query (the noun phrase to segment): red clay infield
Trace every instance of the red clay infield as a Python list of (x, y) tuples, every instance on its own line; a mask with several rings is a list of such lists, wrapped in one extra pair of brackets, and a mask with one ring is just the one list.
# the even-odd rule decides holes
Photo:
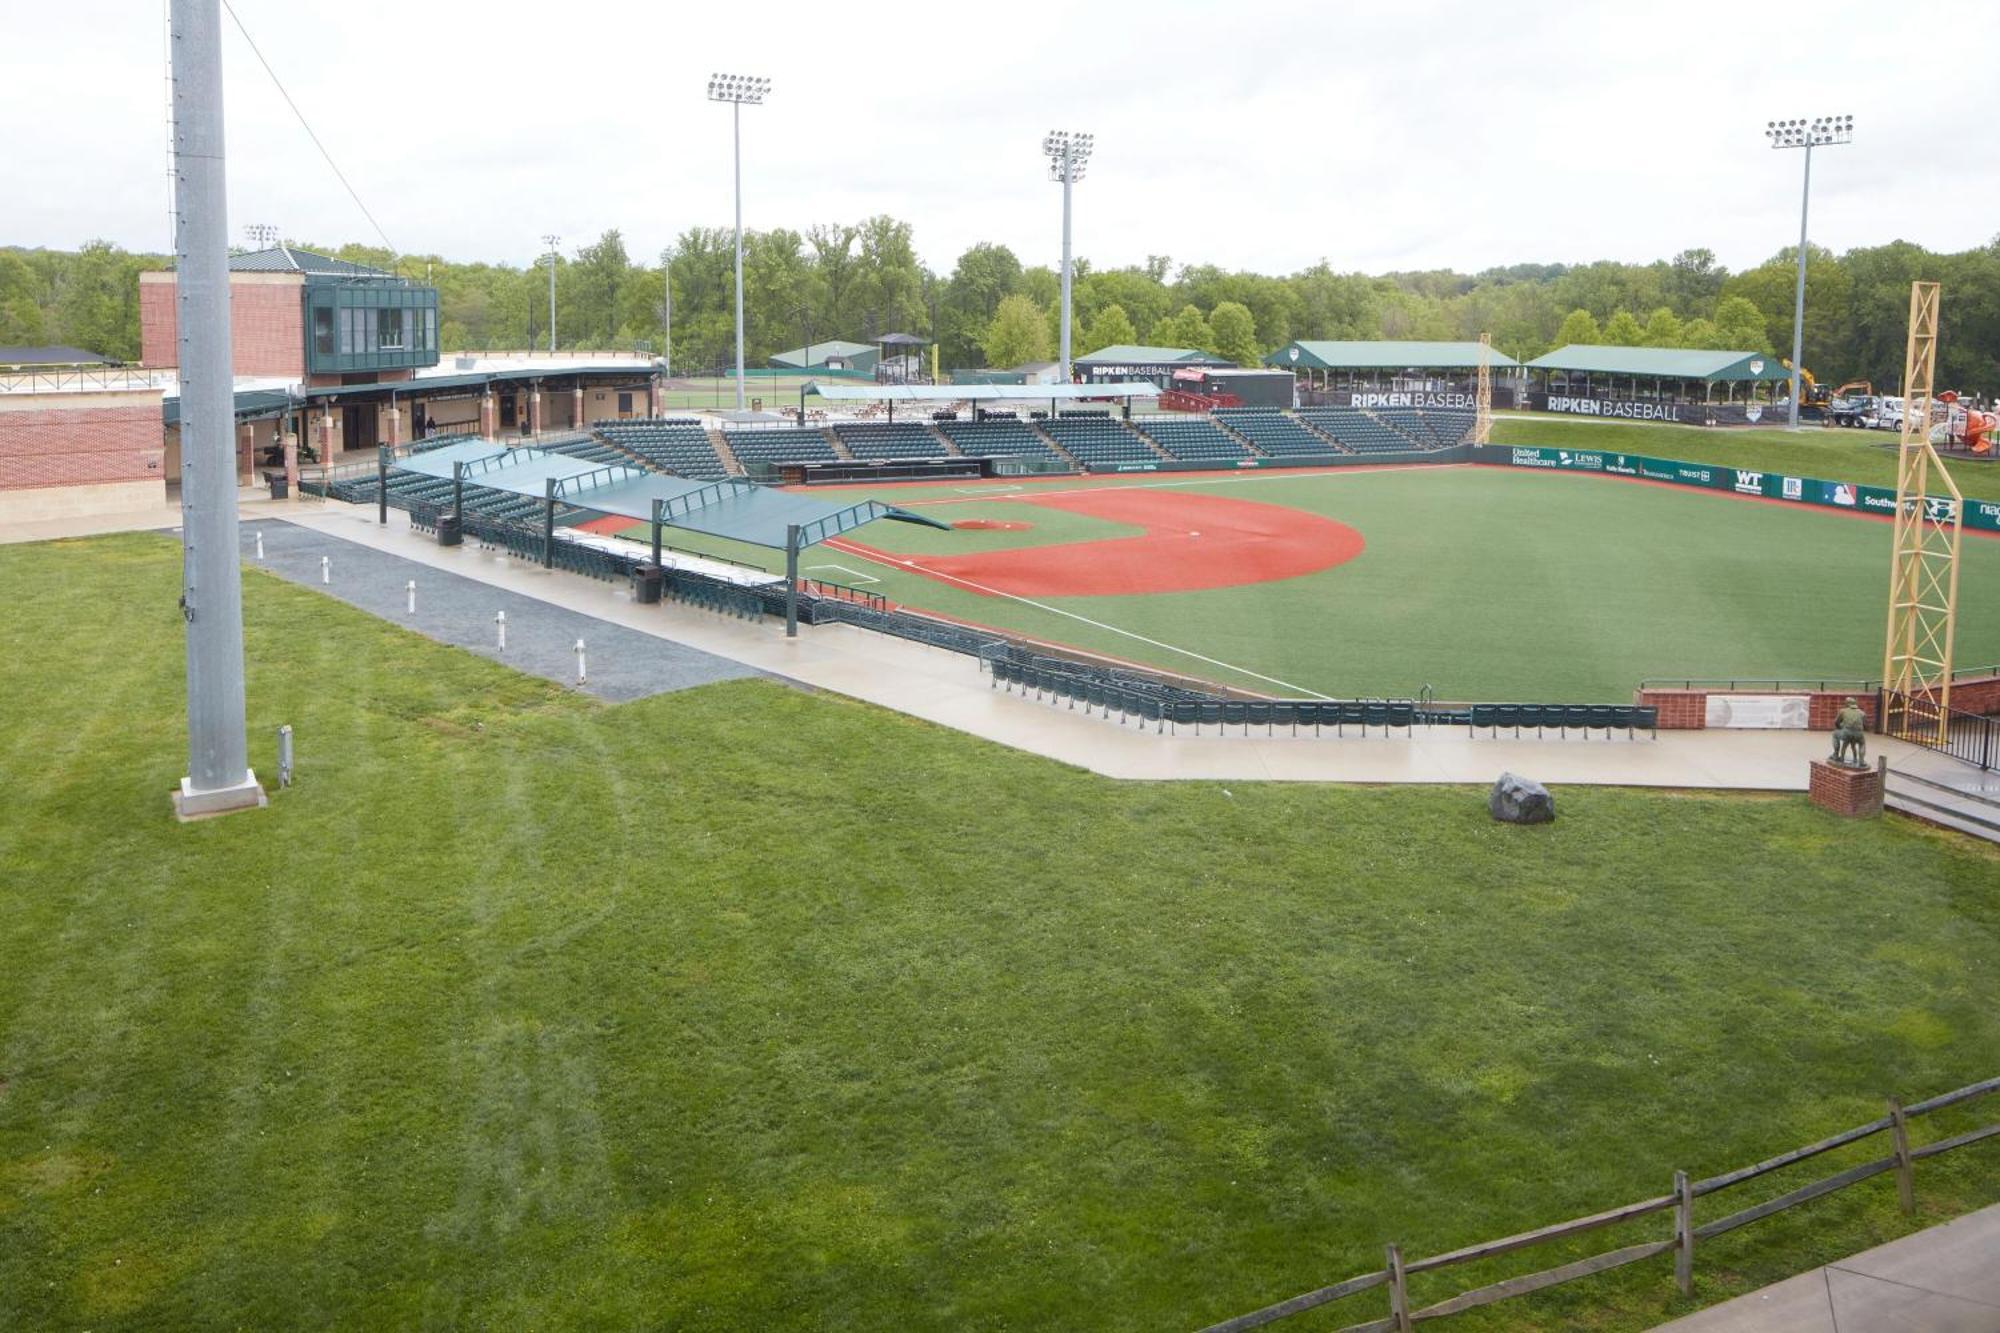
[(988, 519), (963, 519), (952, 522), (951, 527), (958, 530), (987, 530), (1020, 531), (1032, 529), (1031, 523)]
[(1354, 529), (1325, 517), (1273, 504), (1165, 490), (1109, 488), (1021, 499), (1014, 503), (1044, 506), (1146, 529), (1141, 536), (961, 555), (906, 558), (849, 543), (850, 548), (892, 565), (980, 585), (982, 589), (1024, 597), (1103, 596), (1200, 590), (1260, 583), (1304, 575), (1345, 563), (1363, 551), (1364, 539)]

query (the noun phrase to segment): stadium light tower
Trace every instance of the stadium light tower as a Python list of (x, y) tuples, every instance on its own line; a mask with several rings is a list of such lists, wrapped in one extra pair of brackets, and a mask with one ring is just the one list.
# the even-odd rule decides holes
[(1073, 184), (1083, 179), (1094, 144), (1093, 134), (1051, 130), (1043, 141), (1043, 150), (1049, 161), (1050, 178), (1061, 183), (1063, 190), (1063, 229), (1061, 275), (1060, 356), (1062, 382), (1069, 383), (1072, 378), (1071, 352), (1072, 290), (1071, 217), (1071, 191)]
[(1807, 220), (1813, 147), (1841, 145), (1851, 142), (1854, 119), (1852, 115), (1819, 116), (1811, 120), (1793, 119), (1768, 122), (1766, 132), (1773, 149), (1803, 148), (1805, 152), (1800, 237), (1798, 249), (1788, 428), (1798, 429), (1801, 385), (1802, 327), (1807, 265)]
[(181, 820), (265, 805), (265, 795), (248, 764), (229, 296), (220, 0), (171, 0), (170, 29), (178, 364), (181, 390), (183, 578), (180, 608), (184, 617), (189, 767), (173, 799)]
[(762, 105), (770, 87), (771, 79), (728, 74), (712, 74), (708, 86), (708, 97), (711, 101), (728, 103), (732, 106), (735, 208), (735, 337), (737, 410), (742, 411), (746, 407), (745, 394), (743, 290), (743, 240), (741, 198), (740, 117), (742, 105)]
[(546, 253), (549, 270), (548, 298), (549, 304), (548, 345), (551, 356), (556, 352), (556, 272), (559, 254), (558, 248), (561, 237), (555, 234), (544, 234), (542, 238), (548, 248)]

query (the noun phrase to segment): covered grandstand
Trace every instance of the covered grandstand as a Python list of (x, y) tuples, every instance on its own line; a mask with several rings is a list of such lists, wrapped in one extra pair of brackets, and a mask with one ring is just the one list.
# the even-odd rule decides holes
[[(1292, 370), (1297, 381), (1298, 403), (1309, 406), (1372, 406), (1352, 395), (1395, 392), (1469, 396), (1466, 402), (1441, 401), (1408, 404), (1412, 406), (1472, 407), (1470, 399), (1483, 351), (1478, 341), (1353, 340), (1296, 340), (1263, 358), (1266, 365)], [(1519, 372), (1519, 361), (1489, 347), (1483, 354), (1494, 372)]]
[(1606, 345), (1569, 344), (1526, 363), (1532, 393), (1600, 399), (1621, 399), (1667, 403), (1724, 403), (1770, 401), (1774, 392), (1760, 388), (1789, 380), (1789, 370), (1779, 358), (1744, 350), (1655, 348)]

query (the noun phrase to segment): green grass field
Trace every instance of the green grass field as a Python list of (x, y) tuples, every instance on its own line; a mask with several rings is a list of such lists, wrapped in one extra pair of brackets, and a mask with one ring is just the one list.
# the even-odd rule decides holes
[[(1897, 480), (1897, 434), (1885, 431), (1833, 428), (1806, 428), (1795, 434), (1781, 429), (1713, 429), (1646, 423), (1570, 420), (1544, 415), (1510, 415), (1495, 417), (1492, 437), (1495, 444), (1617, 451), (1894, 488)], [(1948, 466), (1965, 496), (2000, 500), (2000, 464), (1953, 460)]]
[[(1996, 1072), (2000, 856), (1896, 818), (1851, 824), (1790, 799), (1564, 790), (1562, 820), (1533, 830), (1492, 824), (1474, 790), (1116, 783), (843, 700), (745, 681), (608, 708), (255, 572), (246, 577), (251, 736), (267, 778), (272, 728), (297, 727), (299, 781), (267, 810), (183, 828), (167, 812), (184, 760), (177, 548), (157, 537), (0, 547), (0, 753), (10, 786), (0, 813), (0, 1328), (1170, 1329), (1192, 1327), (1379, 1264), (1387, 1239), (1426, 1253), (1662, 1192), (1676, 1167), (1700, 1174), (1748, 1163), (1879, 1114), (1883, 1094), (1922, 1096)], [(1903, 1220), (1886, 1177), (1703, 1245), (1698, 1295), (1713, 1300), (2000, 1198), (1999, 1148), (1984, 1144), (1919, 1167), (1920, 1220)], [(1663, 1260), (1453, 1321), (1456, 1328), (1637, 1330), (1685, 1309)], [(1320, 1329), (1382, 1312), (1368, 1297), (1289, 1327)], [(1976, 1123), (1940, 1117), (1920, 1138)]]
[[(1647, 677), (1870, 678), (1880, 673), (1890, 527), (1886, 523), (1663, 486), (1485, 467), (1265, 475), (1203, 473), (1034, 484), (1011, 495), (1098, 485), (1139, 485), (1256, 500), (1326, 515), (1361, 531), (1368, 548), (1350, 563), (1286, 581), (1193, 592), (1022, 600), (991, 596), (824, 547), (805, 556), (806, 573), (846, 582), (864, 573), (869, 587), (900, 603), (1240, 686), (1278, 692), (1283, 685), (1330, 695), (1411, 696), (1428, 683), (1445, 699), (1623, 701)], [(1034, 530), (944, 532), (882, 520), (855, 533), (857, 541), (913, 557), (1112, 536), (1109, 524), (1009, 501), (966, 503), (987, 491), (929, 485), (867, 492), (950, 518), (1028, 518)], [(1971, 536), (1965, 540), (1957, 655), (1960, 663), (2000, 662), (2000, 540)], [(772, 553), (714, 541), (688, 544), (777, 569)]]

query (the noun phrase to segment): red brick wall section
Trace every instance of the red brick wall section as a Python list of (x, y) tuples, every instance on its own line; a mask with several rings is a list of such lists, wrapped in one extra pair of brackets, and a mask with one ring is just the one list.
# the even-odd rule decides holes
[[(231, 291), (232, 360), (235, 375), (304, 376), (303, 305), (300, 286), (274, 283), (232, 283)], [(141, 359), (145, 366), (177, 366), (175, 284), (154, 282), (140, 284)]]
[(156, 399), (143, 405), (0, 413), (0, 490), (135, 481), (162, 477), (162, 427)]
[(1951, 706), (1956, 710), (1983, 715), (2000, 714), (2000, 675), (1970, 680), (1955, 681), (1952, 687)]
[(1813, 804), (1845, 817), (1873, 815), (1881, 809), (1881, 777), (1876, 768), (1851, 769), (1815, 759), (1810, 765), (1809, 798)]
[(1641, 690), (1636, 697), (1639, 705), (1658, 709), (1658, 728), (1663, 729), (1704, 729), (1707, 693), (1703, 691), (1685, 690)]
[(1856, 690), (1848, 692), (1814, 692), (1809, 697), (1808, 726), (1810, 730), (1831, 732), (1837, 715), (1849, 697), (1853, 697), (1865, 716), (1867, 729), (1873, 731), (1877, 724), (1877, 702), (1874, 692)]

